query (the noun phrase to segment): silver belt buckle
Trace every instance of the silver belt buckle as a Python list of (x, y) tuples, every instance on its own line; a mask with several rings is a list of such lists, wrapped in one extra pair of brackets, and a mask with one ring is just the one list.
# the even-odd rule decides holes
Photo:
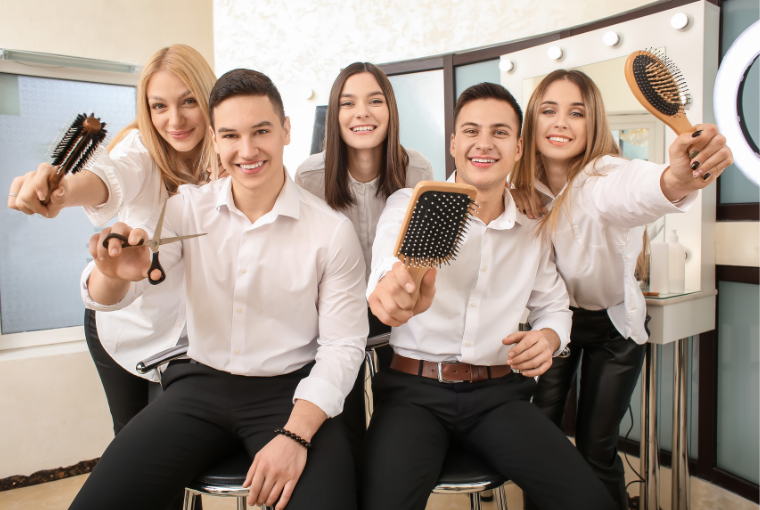
[(459, 364), (459, 362), (448, 361), (450, 362), (437, 362), (437, 371), (438, 381), (442, 383), (448, 383), (452, 384), (465, 382), (465, 380), (444, 380), (443, 378), (442, 369), (441, 365), (446, 364)]

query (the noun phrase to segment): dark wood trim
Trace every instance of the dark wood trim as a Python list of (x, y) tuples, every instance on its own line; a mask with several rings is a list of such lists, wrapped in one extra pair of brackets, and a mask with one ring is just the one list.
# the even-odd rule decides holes
[(454, 54), (454, 66), (458, 67), (465, 65), (473, 64), (485, 61), (499, 59), (501, 55), (512, 53), (543, 44), (555, 41), (560, 39), (560, 31), (532, 37), (493, 46), (470, 50)]
[(725, 281), (760, 285), (760, 267), (735, 266), (721, 265), (716, 265), (716, 281)]
[(408, 74), (433, 70), (443, 69), (444, 56), (436, 56), (434, 57), (427, 57), (418, 59), (381, 64), (377, 66), (388, 76), (403, 74)]
[[(699, 368), (698, 413), (698, 473), (711, 473), (716, 463), (717, 451), (717, 401), (718, 397), (717, 386), (718, 358), (717, 337), (716, 330), (699, 334)], [(716, 306), (716, 318), (717, 316), (717, 304)]]
[(760, 504), (760, 487), (756, 484), (716, 467), (712, 470), (712, 477), (710, 481), (715, 484), (739, 495), (757, 504)]
[[(716, 221), (760, 221), (760, 203), (725, 204), (718, 203), (716, 210)], [(717, 182), (720, 183), (720, 178)]]
[(450, 136), (455, 130), (453, 117), (454, 113), (456, 98), (455, 73), (453, 63), (453, 55), (450, 54), (443, 57), (444, 115), (444, 140), (445, 174), (447, 179), (454, 171), (456, 166), (454, 158), (450, 155)]

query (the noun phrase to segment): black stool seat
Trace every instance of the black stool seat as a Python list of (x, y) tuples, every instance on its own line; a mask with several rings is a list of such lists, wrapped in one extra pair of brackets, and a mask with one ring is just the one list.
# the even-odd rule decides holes
[(210, 467), (193, 481), (194, 486), (200, 485), (215, 486), (241, 486), (244, 482), (248, 471), (253, 461), (242, 446), (238, 452), (230, 455), (218, 463)]
[(438, 493), (445, 492), (466, 492), (478, 490), (486, 490), (500, 486), (507, 482), (506, 478), (475, 456), (467, 451), (460, 445), (453, 443), (449, 449), (434, 492)]

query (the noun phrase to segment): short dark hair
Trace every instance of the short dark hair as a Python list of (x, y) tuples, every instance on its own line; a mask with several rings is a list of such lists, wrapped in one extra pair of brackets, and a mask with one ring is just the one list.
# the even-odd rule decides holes
[(211, 91), (209, 101), (209, 114), (212, 127), (214, 126), (214, 109), (227, 99), (242, 96), (265, 96), (269, 98), (275, 112), (283, 124), (286, 117), (282, 100), (279, 91), (269, 77), (260, 72), (248, 69), (235, 69), (226, 73), (218, 79)]
[(467, 104), (475, 100), (486, 99), (492, 99), (507, 102), (513, 109), (518, 119), (518, 136), (520, 136), (523, 122), (523, 114), (519, 105), (514, 97), (503, 85), (484, 82), (472, 86), (466, 89), (459, 97), (457, 101), (454, 113), (454, 125), (456, 126), (458, 116), (462, 108)]

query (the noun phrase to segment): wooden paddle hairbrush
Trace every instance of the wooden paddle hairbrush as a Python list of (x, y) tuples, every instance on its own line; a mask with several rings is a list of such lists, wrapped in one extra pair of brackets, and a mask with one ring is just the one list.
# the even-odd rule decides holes
[(446, 264), (455, 259), (475, 206), (476, 189), (472, 186), (447, 182), (423, 181), (417, 184), (412, 195), (402, 227), (393, 253), (407, 268), (414, 279), (416, 289), (412, 297), (416, 298), (419, 294), (420, 282), (429, 269)]
[(685, 133), (697, 131), (687, 119), (684, 109), (690, 102), (690, 98), (685, 80), (676, 65), (662, 53), (652, 49), (645, 51), (638, 51), (631, 54), (625, 64), (625, 76), (629, 86), (635, 97), (648, 111), (661, 120), (679, 135)]
[(68, 173), (75, 173), (81, 170), (101, 152), (102, 144), (108, 134), (105, 128), (106, 124), (92, 114), (88, 116), (83, 113), (79, 113), (69, 127), (60, 133), (58, 138), (51, 146), (49, 155), (53, 160), (51, 164), (57, 167), (57, 171), (49, 177), (48, 182), (49, 188), (47, 198), (42, 202), (46, 207), (50, 201), (50, 195), (59, 185), (63, 177)]

